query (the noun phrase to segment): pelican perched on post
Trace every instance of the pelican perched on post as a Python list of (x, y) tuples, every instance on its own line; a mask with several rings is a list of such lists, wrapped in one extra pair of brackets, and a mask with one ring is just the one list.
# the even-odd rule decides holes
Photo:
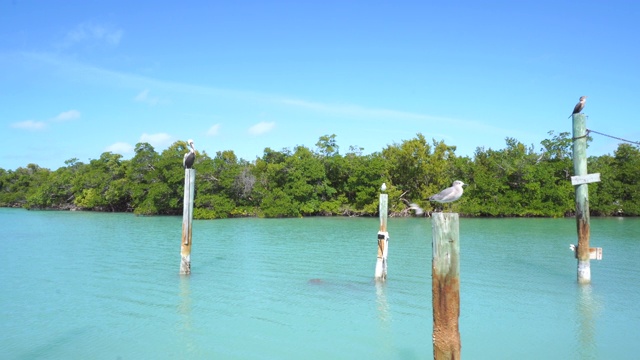
[(192, 139), (189, 139), (187, 142), (190, 147), (190, 150), (184, 156), (183, 161), (183, 165), (185, 169), (191, 169), (195, 161), (195, 150), (194, 143)]

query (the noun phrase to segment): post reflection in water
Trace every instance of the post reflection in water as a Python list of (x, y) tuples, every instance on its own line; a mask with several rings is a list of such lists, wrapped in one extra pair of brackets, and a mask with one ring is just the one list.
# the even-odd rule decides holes
[(387, 302), (385, 291), (385, 283), (380, 281), (375, 281), (376, 291), (376, 298), (378, 314), (381, 321), (383, 325), (388, 325), (391, 320), (391, 316), (389, 310), (389, 306)]
[(378, 341), (381, 345), (377, 354), (383, 358), (389, 358), (393, 356), (395, 344), (393, 339), (392, 318), (389, 305), (386, 294), (386, 281), (375, 281), (376, 297), (376, 307), (378, 314), (379, 324), (378, 337)]
[(595, 333), (596, 333), (595, 324), (598, 316), (599, 306), (596, 300), (594, 300), (591, 284), (582, 284), (578, 286), (578, 319), (576, 323), (577, 329), (576, 329), (579, 358), (584, 359), (598, 359), (597, 347)]
[(177, 308), (180, 318), (180, 322), (177, 326), (177, 331), (181, 334), (182, 342), (185, 346), (188, 353), (194, 353), (196, 345), (193, 341), (192, 306), (192, 302), (190, 286), (190, 276), (180, 276), (179, 292), (180, 296), (180, 301)]

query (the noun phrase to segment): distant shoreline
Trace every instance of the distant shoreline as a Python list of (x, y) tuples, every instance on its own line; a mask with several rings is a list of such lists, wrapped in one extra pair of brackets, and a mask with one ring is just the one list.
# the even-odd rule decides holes
[[(71, 204), (67, 206), (43, 208), (28, 208), (18, 204), (8, 205), (0, 206), (2, 208), (23, 209), (29, 211), (60, 211), (83, 212), (108, 213), (114, 213), (131, 214), (137, 216), (151, 217), (158, 216), (182, 216), (182, 214), (136, 214), (132, 211), (113, 211), (94, 209), (83, 209)], [(294, 218), (334, 217), (355, 218), (377, 218), (379, 214), (352, 213), (350, 214), (323, 214), (300, 216), (284, 216), (270, 217), (260, 216), (256, 214), (237, 216), (229, 216), (224, 218), (263, 218), (271, 219)], [(575, 214), (569, 214), (562, 217), (542, 216), (527, 215), (523, 216), (511, 215), (483, 216), (475, 216), (462, 213), (459, 213), (460, 217), (467, 218), (476, 218), (480, 219), (485, 218), (489, 219), (510, 218), (539, 218), (543, 219), (564, 218), (570, 218), (575, 217)], [(404, 218), (413, 217), (420, 218), (431, 217), (432, 212), (426, 212), (422, 215), (418, 216), (413, 215), (407, 211), (389, 212), (389, 218)], [(639, 216), (622, 214), (614, 215), (609, 215), (591, 214), (590, 217), (605, 218), (618, 218), (623, 217), (636, 218)], [(194, 220), (214, 220), (223, 218), (198, 218), (194, 217)]]

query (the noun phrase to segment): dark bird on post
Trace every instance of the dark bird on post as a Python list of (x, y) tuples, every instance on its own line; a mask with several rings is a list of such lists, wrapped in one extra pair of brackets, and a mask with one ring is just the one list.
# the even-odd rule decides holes
[(583, 109), (585, 105), (587, 96), (581, 96), (578, 103), (576, 104), (572, 113), (569, 117), (570, 117), (581, 112)]
[(190, 147), (190, 150), (184, 156), (183, 161), (183, 165), (185, 169), (191, 169), (195, 161), (195, 149), (193, 140), (189, 139), (187, 142)]

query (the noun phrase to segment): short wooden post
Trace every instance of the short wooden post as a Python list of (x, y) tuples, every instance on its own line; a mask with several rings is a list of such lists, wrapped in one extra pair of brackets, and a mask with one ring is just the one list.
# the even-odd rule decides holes
[(459, 288), (459, 273), (460, 269), (459, 256), (459, 217), (457, 213), (448, 213), (438, 212), (432, 214), (432, 243), (433, 247), (432, 264), (432, 296), (433, 318), (433, 339), (434, 359), (460, 359), (461, 343), (459, 329), (460, 299)]
[(191, 263), (190, 259), (192, 240), (192, 229), (193, 207), (195, 184), (195, 169), (185, 169), (184, 199), (182, 228), (181, 249), (181, 253), (180, 274), (188, 275), (191, 271)]
[(388, 204), (388, 194), (380, 194), (379, 205), (380, 229), (377, 235), (378, 251), (377, 260), (375, 270), (375, 279), (381, 281), (386, 280), (387, 274), (387, 265), (388, 243), (389, 238), (387, 230)]
[[(577, 255), (578, 262), (577, 275), (578, 283), (590, 283), (591, 279), (590, 264), (590, 257), (589, 253), (590, 247), (589, 243), (590, 237), (590, 220), (588, 194), (588, 184), (584, 183), (575, 186), (576, 217), (578, 238)], [(587, 157), (586, 153), (587, 141), (586, 116), (581, 113), (572, 115), (573, 125), (573, 154), (574, 176), (587, 176)]]

